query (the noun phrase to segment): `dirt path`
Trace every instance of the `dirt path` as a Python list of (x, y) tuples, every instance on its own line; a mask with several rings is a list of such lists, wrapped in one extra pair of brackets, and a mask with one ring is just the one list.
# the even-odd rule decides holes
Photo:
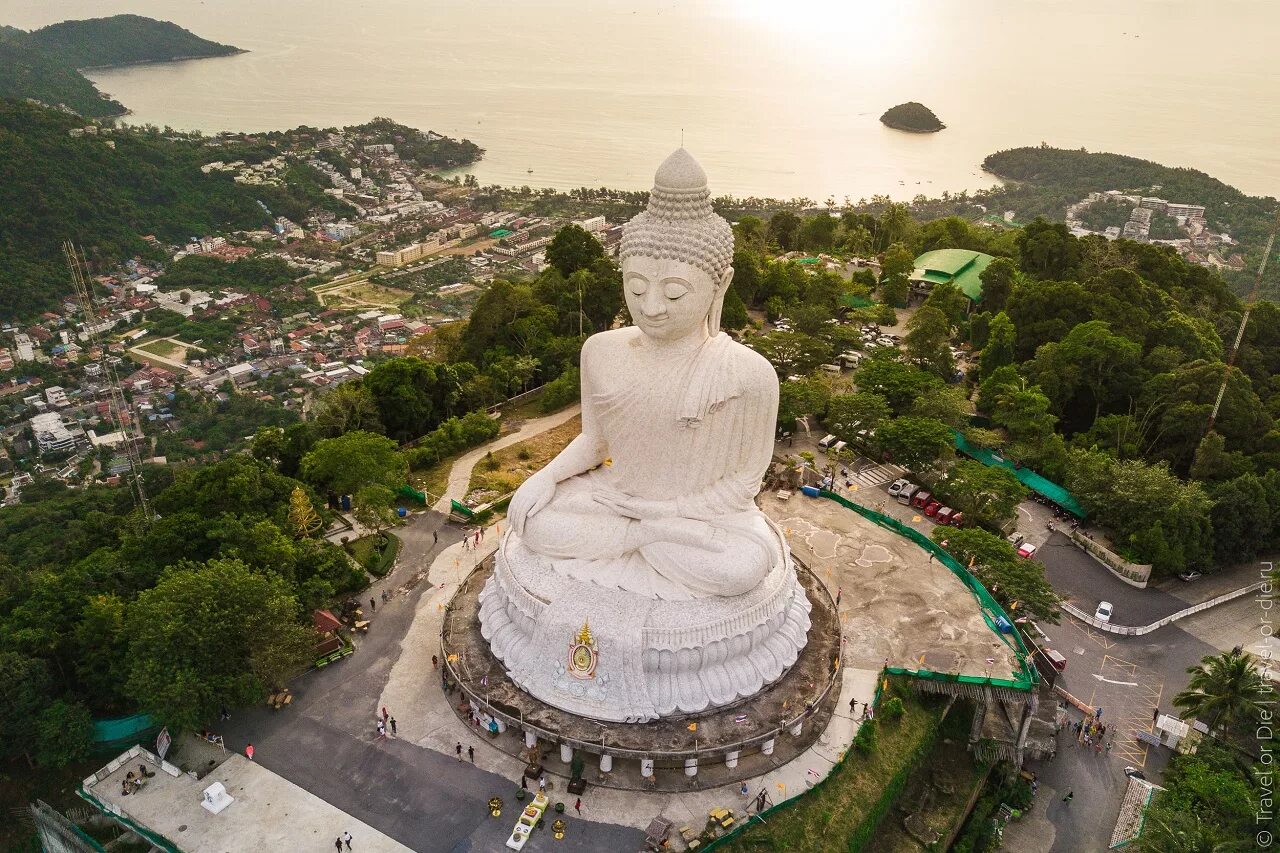
[(475, 464), (489, 452), (502, 449), (557, 427), (580, 414), (580, 405), (576, 404), (568, 408), (546, 416), (528, 421), (518, 430), (471, 451), (457, 460), (450, 471), (448, 483), (443, 495), (433, 508), (437, 511), (448, 514), (451, 500), (461, 501), (466, 495)]

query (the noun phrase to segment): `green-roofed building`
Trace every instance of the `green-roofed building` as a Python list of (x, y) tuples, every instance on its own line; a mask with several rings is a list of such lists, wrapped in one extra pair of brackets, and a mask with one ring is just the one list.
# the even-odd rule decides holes
[(969, 299), (970, 307), (981, 302), (982, 290), (981, 273), (994, 258), (984, 253), (961, 249), (938, 249), (923, 254), (915, 259), (915, 268), (911, 275), (911, 299), (915, 304), (923, 300), (936, 283), (952, 282)]

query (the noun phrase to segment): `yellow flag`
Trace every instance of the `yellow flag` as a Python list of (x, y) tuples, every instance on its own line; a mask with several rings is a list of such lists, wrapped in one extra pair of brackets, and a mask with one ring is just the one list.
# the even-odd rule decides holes
[(785, 787), (785, 783), (780, 782), (775, 784), (779, 791), (785, 791), (786, 785)]
[(604, 466), (608, 467), (612, 467), (613, 461), (610, 456), (603, 461)]
[(451, 662), (455, 662), (459, 659), (457, 654), (448, 654), (447, 657), (447, 661)]
[(698, 727), (697, 721), (692, 723), (688, 724), (687, 729), (692, 732), (696, 732)]
[(921, 654), (918, 659), (918, 663), (922, 665), (924, 664), (925, 660), (925, 654)]

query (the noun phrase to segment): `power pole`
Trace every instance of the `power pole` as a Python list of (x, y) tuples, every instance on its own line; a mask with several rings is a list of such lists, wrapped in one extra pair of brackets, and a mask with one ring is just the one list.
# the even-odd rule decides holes
[[(149, 524), (153, 519), (141, 475), (141, 459), (135, 439), (136, 422), (125, 399), (115, 367), (110, 358), (107, 346), (100, 338), (97, 331), (97, 317), (90, 287), (84, 273), (84, 259), (71, 241), (64, 241), (63, 251), (69, 265), (74, 290), (85, 321), (85, 339), (89, 349), (98, 348), (100, 356), (99, 363), (110, 393), (109, 408), (110, 420), (123, 437), (122, 443), (129, 466), (128, 480), (136, 507), (141, 511), (144, 522)], [(136, 429), (136, 440), (142, 440), (143, 436), (141, 429)]]
[(1248, 320), (1260, 293), (1264, 272), (1270, 257), (1280, 224), (1280, 209), (1278, 209), (1257, 272), (1254, 285), (1246, 304), (1238, 330), (1223, 372), (1223, 378), (1208, 421), (1206, 432), (1212, 432), (1228, 383), (1230, 372), (1236, 361)]

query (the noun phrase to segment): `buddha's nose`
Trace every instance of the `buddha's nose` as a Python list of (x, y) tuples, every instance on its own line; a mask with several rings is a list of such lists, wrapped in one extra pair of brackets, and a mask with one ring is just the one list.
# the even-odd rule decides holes
[(666, 315), (666, 307), (665, 300), (660, 294), (655, 292), (657, 288), (650, 288), (645, 294), (641, 307), (643, 314), (649, 318), (657, 318)]

